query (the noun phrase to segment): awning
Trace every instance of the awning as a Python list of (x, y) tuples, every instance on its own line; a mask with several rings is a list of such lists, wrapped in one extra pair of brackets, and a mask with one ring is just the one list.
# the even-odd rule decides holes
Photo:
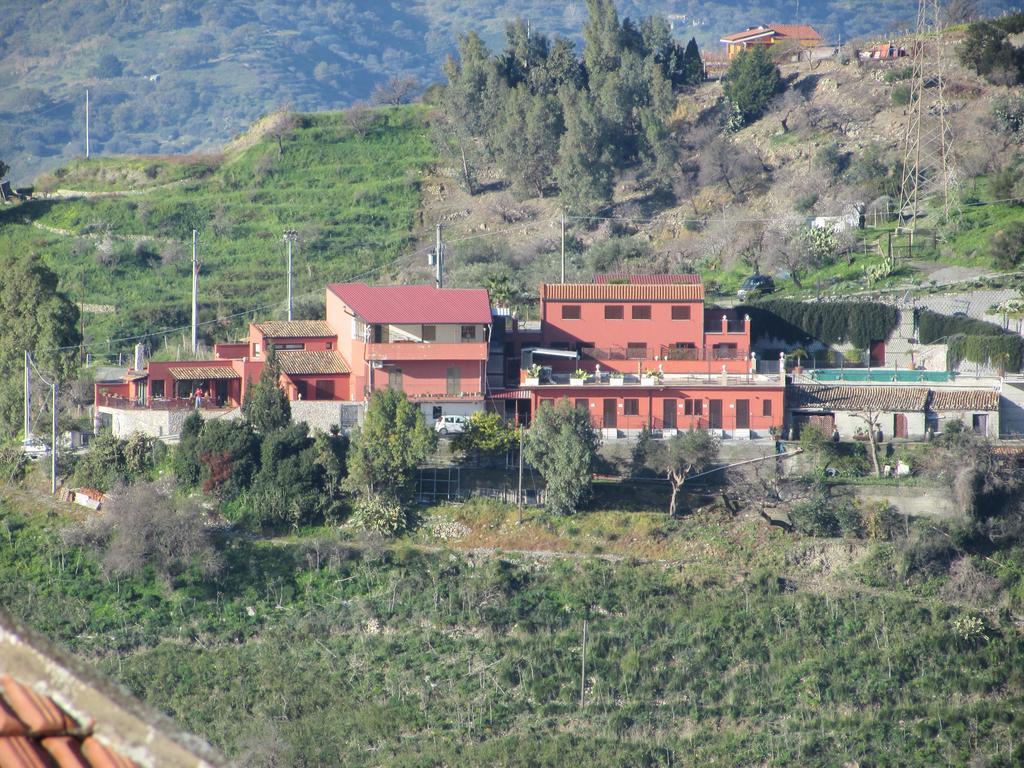
[(488, 399), (495, 400), (521, 400), (530, 399), (532, 394), (530, 390), (520, 389), (497, 392), (488, 395)]
[(233, 368), (229, 366), (217, 367), (212, 366), (208, 367), (189, 367), (173, 368), (168, 371), (172, 378), (179, 381), (193, 381), (217, 379), (240, 379), (239, 374), (235, 372)]
[(568, 359), (578, 359), (579, 353), (574, 351), (548, 348), (527, 348), (523, 352), (530, 352), (534, 357), (538, 356), (545, 357), (554, 357)]

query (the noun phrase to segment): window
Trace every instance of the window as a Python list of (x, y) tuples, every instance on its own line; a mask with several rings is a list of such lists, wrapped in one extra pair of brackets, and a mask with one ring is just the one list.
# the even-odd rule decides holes
[(635, 305), (631, 307), (631, 316), (633, 320), (651, 320), (651, 305)]
[(259, 357), (261, 350), (261, 345), (257, 342), (253, 342), (253, 357)]
[(281, 343), (279, 344), (273, 344), (267, 345), (276, 351), (305, 350), (305, 343)]
[(703, 415), (703, 400), (699, 399), (688, 399), (684, 401), (684, 414), (688, 416), (699, 416)]
[(334, 400), (334, 380), (318, 380), (315, 384), (315, 400)]
[(156, 379), (151, 382), (151, 394), (152, 398), (164, 398), (165, 394), (165, 381), (162, 379)]
[(436, 421), (441, 419), (443, 415), (443, 411), (442, 406), (436, 406), (436, 405), (432, 407), (432, 420)]
[(585, 413), (589, 414), (589, 400), (585, 398), (577, 398), (575, 401), (575, 407)]
[(436, 342), (436, 325), (422, 325), (422, 341), (427, 342)]
[(623, 400), (624, 408), (624, 415), (629, 416), (635, 416), (639, 415), (639, 399), (633, 398), (627, 398)]
[(446, 368), (446, 393), (450, 396), (458, 396), (461, 391), (461, 375), (460, 368), (456, 366)]
[(691, 320), (691, 307), (687, 305), (673, 305), (671, 311), (672, 320)]
[(762, 415), (765, 417), (771, 417), (773, 414), (773, 404), (771, 400), (763, 400), (762, 403)]
[(476, 341), (477, 335), (477, 329), (475, 325), (463, 325), (461, 328), (461, 337), (462, 341)]
[(718, 344), (713, 347), (713, 355), (715, 360), (728, 360), (739, 359), (738, 350), (738, 346), (735, 344)]
[(403, 388), (402, 370), (396, 368), (388, 370), (388, 388), (395, 390), (402, 390)]
[(621, 305), (606, 305), (604, 308), (604, 318), (607, 320), (620, 320), (624, 319), (624, 307)]
[(333, 348), (333, 342), (329, 341), (327, 341), (325, 345), (325, 349), (328, 350), (332, 350)]
[(302, 380), (297, 380), (295, 384), (297, 395), (298, 400), (306, 400), (308, 395), (307, 392), (307, 382)]
[(646, 342), (628, 342), (627, 347), (627, 359), (638, 360), (642, 360), (647, 359), (647, 346)]
[(561, 315), (562, 319), (573, 320), (577, 320), (581, 318), (581, 309), (580, 305), (563, 305), (561, 308)]

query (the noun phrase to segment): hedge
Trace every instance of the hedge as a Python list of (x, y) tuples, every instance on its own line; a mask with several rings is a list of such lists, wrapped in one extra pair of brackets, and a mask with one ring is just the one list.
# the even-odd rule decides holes
[(992, 337), (1010, 334), (1005, 330), (996, 324), (960, 315), (943, 315), (924, 308), (916, 312), (919, 339), (922, 344), (930, 344), (940, 342), (952, 336), (959, 335), (981, 337)]
[(984, 336), (957, 334), (947, 338), (947, 367), (954, 370), (962, 361), (966, 361), (1003, 368), (1010, 371), (1020, 371), (1024, 354), (1024, 338), (1014, 334), (1004, 334), (996, 336)]
[(895, 307), (879, 303), (863, 302), (808, 303), (782, 299), (774, 299), (737, 307), (738, 312), (751, 316), (753, 339), (777, 338), (787, 342), (803, 344), (816, 341), (831, 345), (849, 342), (859, 349), (865, 349), (874, 341), (887, 339), (898, 324), (899, 315)]

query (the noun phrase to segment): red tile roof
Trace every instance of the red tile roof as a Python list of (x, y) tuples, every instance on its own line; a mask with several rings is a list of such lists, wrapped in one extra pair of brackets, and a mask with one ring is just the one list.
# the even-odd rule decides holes
[(134, 768), (135, 762), (112, 752), (90, 735), (92, 724), (80, 725), (57, 705), (53, 700), (21, 684), (9, 675), (0, 675), (0, 767), (5, 768), (129, 768)]
[(774, 31), (768, 27), (762, 26), (752, 27), (742, 32), (734, 33), (721, 37), (721, 42), (738, 42), (752, 38), (766, 36), (774, 36)]
[(286, 321), (267, 321), (259, 323), (254, 323), (255, 328), (266, 338), (272, 339), (277, 338), (332, 338), (337, 336), (337, 332), (324, 320), (302, 320)]
[(700, 301), (704, 299), (704, 286), (700, 284), (684, 284), (542, 284), (540, 295), (542, 300), (587, 301)]
[(799, 409), (846, 411), (909, 412), (923, 412), (929, 395), (929, 390), (925, 388), (892, 386), (838, 386), (816, 385), (795, 385), (788, 391), (791, 407)]
[(350, 372), (349, 366), (337, 351), (282, 351), (277, 353), (277, 358), (282, 372), (287, 375), (316, 375), (345, 374)]
[(979, 389), (971, 390), (956, 390), (936, 389), (932, 390), (929, 408), (934, 412), (955, 411), (999, 411), (1000, 394), (994, 390)]
[(748, 28), (744, 31), (723, 36), (720, 40), (722, 42), (733, 43), (767, 36), (794, 39), (802, 43), (818, 45), (823, 42), (819, 33), (812, 27), (808, 25), (778, 24), (771, 24)]
[(618, 284), (651, 285), (699, 284), (702, 278), (697, 274), (639, 274), (617, 273), (598, 274), (595, 278), (596, 284)]
[(431, 285), (393, 286), (371, 286), (360, 283), (346, 284), (330, 284), (327, 289), (340, 299), (357, 315), (369, 323), (451, 324), (456, 323), (488, 324), (492, 321), (488, 294), (485, 289), (438, 289)]

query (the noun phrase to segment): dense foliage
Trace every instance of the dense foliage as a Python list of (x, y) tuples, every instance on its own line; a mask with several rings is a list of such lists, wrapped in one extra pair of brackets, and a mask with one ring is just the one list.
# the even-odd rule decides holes
[(1013, 43), (1009, 40), (1009, 36), (1024, 31), (1024, 14), (1016, 13), (996, 19), (978, 21), (968, 26), (964, 40), (959, 45), (957, 51), (960, 61), (993, 83), (1004, 85), (1013, 85), (1019, 83), (1024, 77), (1024, 53)]
[(947, 366), (954, 371), (962, 362), (966, 361), (1012, 372), (1020, 371), (1024, 357), (1024, 339), (1015, 334), (987, 335), (975, 335), (955, 334), (947, 338)]
[(723, 82), (724, 93), (731, 110), (731, 125), (736, 129), (755, 121), (763, 114), (769, 103), (783, 86), (779, 69), (770, 58), (767, 47), (763, 46), (755, 46), (739, 53), (733, 60)]
[(893, 306), (869, 302), (804, 302), (780, 299), (772, 299), (738, 307), (736, 311), (748, 314), (752, 321), (752, 335), (758, 338), (775, 338), (792, 343), (806, 343), (817, 341), (830, 345), (848, 342), (861, 349), (867, 348), (872, 340), (885, 340), (898, 324), (898, 312)]
[(592, 488), (592, 475), (597, 458), (597, 450), (600, 440), (590, 421), (589, 414), (576, 407), (565, 398), (555, 404), (545, 403), (541, 405), (527, 434), (523, 456), (545, 479), (546, 508), (557, 514), (573, 514), (590, 499)]

